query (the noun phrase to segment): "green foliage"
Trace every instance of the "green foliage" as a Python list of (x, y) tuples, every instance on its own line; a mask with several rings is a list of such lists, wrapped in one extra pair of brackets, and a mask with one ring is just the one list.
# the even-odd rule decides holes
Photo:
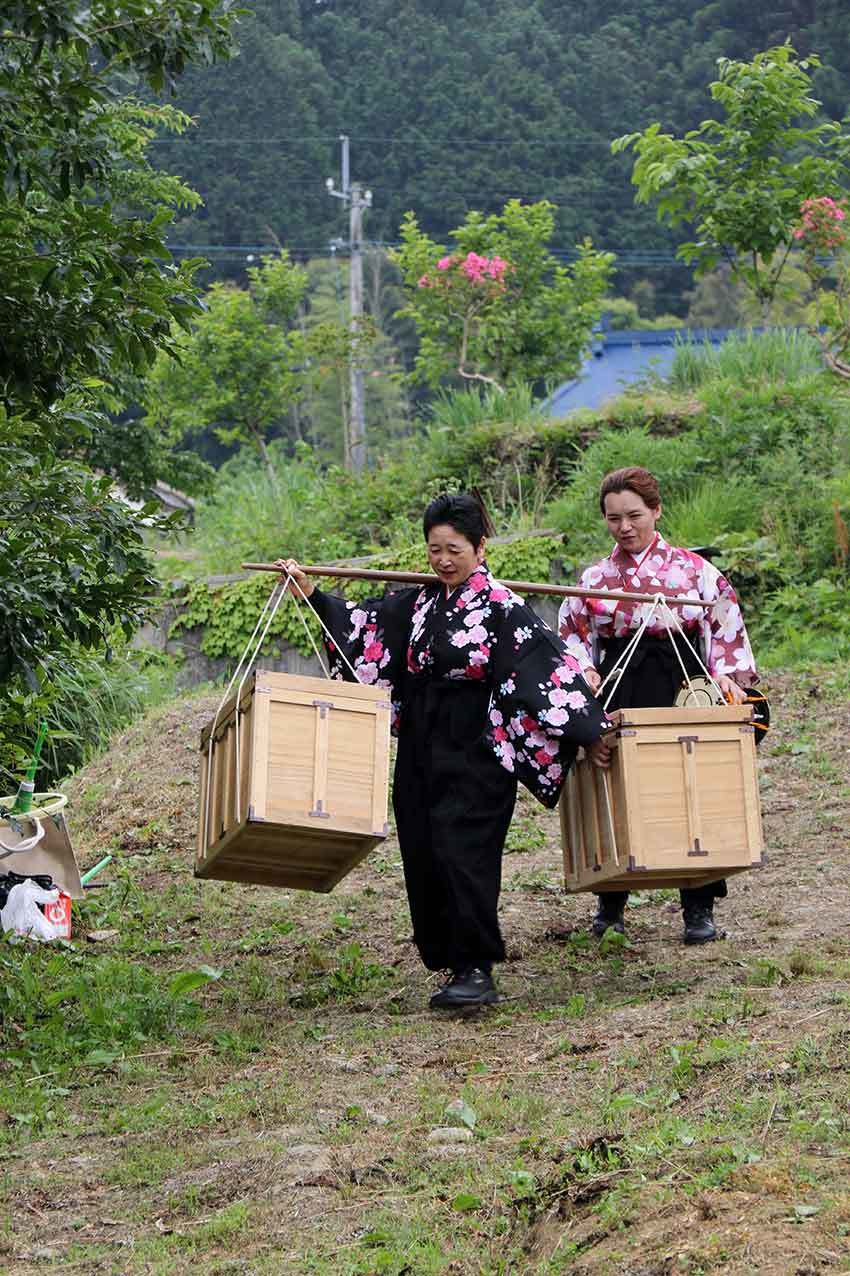
[(63, 648), (61, 654), (47, 660), (39, 667), (36, 691), (16, 681), (7, 685), (0, 707), (0, 775), (8, 786), (16, 784), (32, 743), (35, 723), (42, 717), (48, 722), (48, 733), (37, 778), (38, 788), (51, 788), (107, 745), (112, 735), (138, 715), (166, 699), (174, 690), (174, 669), (172, 660), (147, 651), (135, 650), (116, 638), (111, 646), (90, 650), (74, 645)]
[[(0, 682), (23, 673), (34, 687), (38, 662), (68, 639), (90, 647), (102, 643), (115, 625), (131, 636), (145, 610), (148, 596), (153, 584), (142, 536), (143, 524), (113, 493), (111, 479), (96, 477), (76, 463), (57, 459), (44, 446), (38, 427), (19, 418), (4, 418), (0, 409)], [(155, 507), (144, 507), (143, 515), (150, 519)]]
[(769, 662), (776, 667), (814, 666), (819, 663), (846, 662), (850, 657), (850, 610), (846, 581), (820, 578), (804, 585), (787, 585), (768, 596), (759, 621), (759, 631), (766, 646)]
[[(163, 145), (168, 165), (205, 193), (204, 212), (187, 215), (178, 227), (180, 241), (208, 245), (273, 244), (269, 231), (312, 253), (327, 252), (328, 240), (345, 232), (338, 201), (327, 197), (321, 178), (339, 171), (339, 122), (352, 137), (352, 174), (376, 187), (365, 233), (375, 241), (394, 242), (405, 210), (414, 208), (427, 232), (442, 242), (471, 206), (493, 212), (510, 193), (529, 201), (547, 197), (557, 204), (555, 243), (569, 246), (589, 234), (598, 245), (673, 253), (675, 233), (655, 225), (654, 209), (633, 206), (625, 157), (609, 155), (610, 138), (658, 119), (675, 134), (697, 127), (711, 111), (707, 89), (720, 56), (745, 59), (790, 35), (798, 48), (819, 50), (824, 64), (814, 72), (814, 92), (832, 117), (841, 119), (850, 95), (850, 47), (842, 5), (748, 6), (724, 0), (634, 0), (629, 5), (569, 6), (534, 0), (456, 0), (451, 6), (429, 0), (375, 0), (369, 5), (257, 0), (240, 23), (241, 56), (230, 64), (187, 75), (181, 82), (179, 104), (201, 123), (196, 142), (177, 139)], [(657, 293), (657, 310), (683, 313), (682, 290), (691, 287), (690, 271), (659, 265), (648, 268)], [(647, 268), (623, 268), (621, 290), (647, 277)], [(242, 251), (227, 253), (220, 269), (233, 275), (241, 269)], [(287, 123), (269, 136), (269, 119)], [(371, 92), (363, 93), (363, 68), (367, 68)]]
[(706, 381), (726, 380), (742, 385), (755, 380), (774, 383), (797, 380), (815, 374), (821, 365), (820, 350), (810, 333), (794, 329), (778, 329), (758, 333), (751, 331), (731, 334), (718, 346), (707, 341), (702, 344), (678, 340), (669, 377), (671, 385), (682, 391), (698, 390)]
[[(558, 263), (548, 248), (554, 232), (554, 206), (545, 200), (526, 206), (514, 198), (498, 216), (472, 212), (449, 233), (454, 245), (450, 254), (423, 231), (413, 213), (407, 213), (401, 228), (402, 247), (391, 255), (401, 268), (408, 303), (402, 312), (416, 324), (420, 342), (413, 377), (435, 388), (448, 376), (477, 381), (503, 389), (508, 383), (563, 379), (576, 373), (593, 325), (600, 314), (614, 256), (594, 250), (588, 240), (584, 241), (571, 268)], [(485, 257), (493, 273), (474, 273), (470, 263)]]
[(48, 0), (45, 4), (13, 6), (0, 47), (0, 146), (5, 180), (0, 195), (0, 472), (0, 685), (20, 705), (45, 682), (48, 662), (70, 645), (98, 648), (117, 625), (129, 636), (147, 609), (152, 583), (142, 532), (158, 520), (151, 509), (136, 510), (114, 496), (109, 478), (97, 477), (84, 463), (98, 461), (98, 434), (105, 426), (104, 390), (147, 368), (158, 349), (171, 345), (173, 325), (186, 322), (196, 303), (192, 288), (193, 262), (175, 267), (163, 242), (173, 211), (196, 200), (183, 183), (151, 169), (144, 152), (159, 124), (180, 130), (189, 122), (179, 113), (121, 96), (129, 79), (157, 92), (191, 61), (209, 63), (229, 52), (230, 0), (177, 0), (166, 8), (132, 0), (118, 12), (110, 0), (85, 5)]
[[(0, 215), (4, 293), (0, 322), (3, 335), (0, 374), (6, 405), (31, 402), (47, 407), (77, 385), (82, 374), (110, 377), (118, 364), (141, 369), (168, 338), (172, 319), (185, 319), (192, 305), (188, 292), (192, 267), (170, 267), (163, 241), (171, 207), (193, 201), (186, 187), (151, 171), (144, 158), (144, 148), (158, 122), (182, 129), (187, 117), (122, 98), (117, 68), (134, 73), (156, 91), (194, 60), (212, 61), (229, 53), (229, 0), (176, 0), (167, 14), (137, 0), (122, 9), (122, 21), (114, 22), (114, 6), (103, 0), (87, 6), (52, 1), (36, 7), (17, 6), (0, 52), (0, 80), (5, 102), (0, 138), (5, 163)], [(123, 209), (118, 202), (144, 190), (145, 218), (139, 217), (139, 197)]]
[(567, 550), (573, 560), (585, 562), (609, 549), (610, 540), (599, 512), (598, 493), (602, 477), (610, 470), (627, 465), (645, 466), (658, 476), (665, 500), (672, 502), (687, 495), (705, 463), (705, 452), (698, 437), (693, 431), (667, 438), (656, 436), (645, 426), (635, 426), (619, 430), (607, 430), (588, 445), (581, 454), (566, 492), (552, 502), (546, 513), (547, 521), (564, 532)]
[[(259, 574), (246, 581), (241, 581), (222, 587), (211, 587), (201, 581), (191, 585), (182, 601), (181, 611), (171, 628), (170, 637), (199, 626), (205, 631), (200, 649), (211, 658), (227, 657), (234, 660), (241, 655), (253, 631), (262, 608), (277, 578)], [(300, 613), (317, 643), (321, 645), (321, 629), (311, 609), (286, 596), (270, 625), (262, 653), (275, 652), (283, 641), (308, 655), (313, 650), (300, 617)]]
[(175, 349), (162, 352), (146, 381), (144, 390), (148, 423), (191, 436), (211, 429), (223, 445), (254, 445), (266, 461), (272, 481), (276, 481), (268, 456), (267, 443), (274, 433), (288, 433), (286, 423), (289, 412), (329, 367), (347, 367), (354, 351), (367, 341), (366, 331), (354, 338), (346, 325), (337, 320), (314, 324), (309, 330), (295, 325), (308, 282), (307, 272), (293, 264), (284, 250), (277, 258), (265, 257), (259, 267), (248, 267), (249, 286), (246, 290), (214, 282), (205, 299), (205, 308), (184, 334), (175, 337)]
[(762, 494), (756, 481), (744, 478), (732, 480), (720, 485), (710, 477), (697, 482), (664, 506), (664, 534), (671, 544), (689, 546), (714, 546), (720, 536), (727, 545), (730, 533), (745, 533), (761, 522)]
[(623, 297), (614, 297), (605, 299), (603, 309), (611, 328), (615, 330), (666, 330), (683, 326), (684, 321), (681, 317), (671, 314), (661, 314), (650, 318), (641, 315), (637, 303), (633, 300)]
[(392, 981), (393, 973), (389, 968), (365, 959), (359, 943), (352, 942), (343, 946), (334, 960), (315, 945), (309, 949), (302, 964), (307, 981), (305, 988), (292, 999), (300, 1006), (317, 1006), (332, 1001), (347, 1000), (385, 988)]
[[(369, 457), (382, 456), (389, 444), (410, 431), (410, 406), (402, 371), (415, 346), (415, 334), (409, 321), (397, 317), (402, 301), (399, 272), (383, 249), (368, 247), (362, 254), (364, 310), (368, 318), (369, 341), (358, 343), (358, 362), (362, 370)], [(314, 366), (321, 375), (311, 377), (306, 390), (293, 412), (292, 428), (295, 438), (305, 441), (334, 463), (345, 463), (350, 411), (350, 370), (348, 358), (319, 359)], [(308, 334), (318, 325), (345, 325), (349, 320), (349, 263), (335, 256), (333, 260), (315, 258), (306, 263), (308, 283), (304, 310), (298, 320)]]
[(200, 1022), (202, 1010), (187, 995), (218, 973), (206, 970), (183, 972), (167, 983), (146, 967), (118, 956), (106, 955), (95, 958), (67, 947), (12, 946), (8, 941), (0, 947), (0, 1042), (5, 1060), (39, 1073), (54, 1071), (63, 1076), (82, 1066), (105, 1066), (140, 1048), (149, 1040), (173, 1040), (179, 1032)]
[(267, 449), (275, 480), (250, 453), (240, 453), (219, 470), (214, 491), (198, 503), (192, 554), (175, 565), (181, 575), (217, 574), (237, 570), (243, 560), (269, 561), (286, 552), (307, 561), (327, 561), (411, 543), (419, 538), (421, 515), (426, 502), (439, 492), (478, 486), (491, 504), (499, 529), (540, 527), (543, 509), (562, 473), (573, 465), (583, 426), (577, 421), (548, 419), (534, 406), (528, 388), (516, 387), (504, 395), (469, 392), (444, 396), (435, 405), (430, 426), (412, 448), (408, 443), (389, 450), (379, 466), (355, 476), (336, 466), (323, 466), (319, 455), (302, 443), (291, 458), (277, 441)]
[(639, 203), (656, 202), (659, 220), (675, 228), (683, 223), (693, 224), (697, 239), (680, 245), (677, 254), (703, 274), (725, 260), (734, 276), (750, 289), (762, 307), (767, 307), (773, 299), (793, 241), (792, 236), (804, 199), (840, 194), (848, 171), (850, 140), (838, 123), (823, 121), (802, 125), (817, 115), (820, 104), (812, 95), (812, 75), (821, 63), (815, 55), (801, 60), (788, 43), (755, 55), (749, 62), (726, 58), (718, 58), (718, 77), (708, 88), (725, 115), (723, 120), (709, 119), (679, 139), (661, 131), (660, 123), (620, 137), (611, 145), (615, 154), (633, 147), (637, 155), (632, 176)]
[[(841, 610), (840, 583), (847, 564), (850, 517), (850, 434), (845, 393), (824, 372), (812, 371), (812, 345), (806, 335), (769, 333), (734, 337), (716, 352), (683, 351), (687, 398), (659, 391), (625, 396), (600, 413), (578, 413), (560, 421), (543, 417), (520, 386), (507, 393), (464, 393), (439, 397), (418, 447), (393, 454), (372, 471), (356, 476), (321, 466), (306, 448), (279, 469), (283, 505), (274, 506), (257, 464), (240, 458), (227, 467), (214, 500), (198, 507), (198, 571), (237, 568), (240, 562), (292, 553), (305, 562), (375, 554), (374, 566), (400, 570), (423, 570), (419, 522), (425, 502), (438, 491), (479, 485), (494, 510), (498, 530), (549, 527), (565, 538), (529, 537), (491, 546), (488, 557), (496, 576), (509, 579), (548, 579), (557, 563), (557, 578), (571, 581), (582, 566), (607, 551), (611, 543), (598, 510), (598, 485), (605, 471), (627, 464), (644, 464), (660, 477), (664, 506), (661, 530), (677, 544), (714, 546), (716, 562), (738, 589), (760, 650), (773, 645), (773, 635), (760, 621), (766, 598), (790, 585), (804, 591), (819, 578), (839, 584), (834, 606)], [(191, 587), (182, 626), (207, 625), (203, 643), (209, 654), (234, 658), (244, 647), (271, 583), (267, 578), (211, 591), (203, 583)], [(301, 622), (287, 601), (275, 623), (269, 650), (282, 638), (308, 651)], [(835, 623), (826, 612), (818, 650), (828, 651)], [(351, 585), (348, 595), (360, 599), (379, 592), (372, 584)], [(801, 658), (806, 639), (800, 638), (794, 660)], [(810, 636), (819, 632), (815, 613)]]

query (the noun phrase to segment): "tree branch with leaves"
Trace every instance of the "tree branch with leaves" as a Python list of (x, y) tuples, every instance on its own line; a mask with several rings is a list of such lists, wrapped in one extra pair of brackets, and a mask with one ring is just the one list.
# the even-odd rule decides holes
[[(192, 276), (198, 263), (173, 263), (164, 240), (174, 210), (199, 201), (180, 181), (149, 166), (144, 150), (160, 126), (182, 129), (189, 120), (171, 108), (125, 96), (129, 76), (142, 92), (168, 87), (186, 66), (229, 56), (234, 10), (230, 0), (69, 0), (5, 5), (0, 32), (0, 277), (0, 487), (0, 770), (25, 719), (43, 711), (49, 664), (77, 646), (99, 648), (119, 627), (129, 634), (150, 607), (155, 584), (143, 538), (158, 516), (150, 507), (135, 508), (117, 495), (101, 441), (115, 433), (105, 400), (149, 366), (158, 350), (173, 343), (175, 325), (186, 323), (198, 304)], [(135, 451), (148, 473), (158, 446)], [(108, 73), (120, 60), (125, 76)]]
[(447, 379), (481, 383), (501, 391), (510, 383), (562, 380), (576, 373), (607, 290), (613, 255), (595, 250), (588, 240), (579, 247), (573, 265), (562, 265), (548, 249), (554, 230), (554, 206), (545, 201), (527, 206), (514, 199), (498, 214), (487, 217), (474, 211), (452, 232), (453, 250), (436, 243), (420, 229), (415, 215), (409, 212), (401, 228), (402, 246), (391, 255), (401, 268), (407, 301), (400, 314), (414, 320), (420, 341), (412, 377), (434, 387)]
[(821, 103), (812, 96), (812, 72), (821, 64), (814, 53), (802, 59), (788, 43), (759, 53), (749, 62), (719, 58), (717, 79), (708, 86), (712, 98), (724, 111), (724, 119), (708, 119), (680, 138), (662, 132), (660, 123), (618, 138), (611, 144), (614, 154), (633, 149), (637, 157), (631, 173), (638, 203), (656, 203), (658, 220), (670, 226), (691, 225), (696, 236), (678, 247), (677, 256), (695, 266), (698, 278), (726, 261), (735, 279), (743, 283), (755, 297), (765, 322), (794, 244), (793, 234), (804, 199), (841, 195), (850, 167), (850, 138), (839, 123), (817, 119)]

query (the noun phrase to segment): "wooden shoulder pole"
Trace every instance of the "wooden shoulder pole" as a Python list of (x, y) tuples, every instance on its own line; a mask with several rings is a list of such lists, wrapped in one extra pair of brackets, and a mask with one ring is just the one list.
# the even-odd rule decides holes
[[(499, 577), (499, 583), (517, 593), (620, 600), (635, 603), (653, 603), (656, 595), (614, 590), (598, 590), (540, 582), (503, 580)], [(436, 577), (432, 574), (312, 565), (300, 567), (302, 571), (311, 576), (345, 579), (356, 579), (395, 584), (436, 584)], [(694, 598), (673, 596), (663, 598), (666, 604), (679, 607), (711, 607), (712, 602)], [(274, 564), (245, 562), (240, 565), (245, 570), (281, 573), (281, 569)]]

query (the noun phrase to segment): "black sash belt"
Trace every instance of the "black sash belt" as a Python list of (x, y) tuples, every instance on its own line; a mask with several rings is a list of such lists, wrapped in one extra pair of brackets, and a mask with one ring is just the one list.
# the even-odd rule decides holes
[[(644, 633), (633, 652), (609, 705), (609, 709), (672, 706), (684, 680), (682, 664), (690, 677), (700, 674), (702, 670), (693, 642), (677, 634), (672, 637)], [(620, 638), (611, 638), (600, 644), (599, 672), (603, 680), (617, 662), (630, 642), (633, 635)], [(603, 694), (603, 700), (607, 698), (607, 687)]]

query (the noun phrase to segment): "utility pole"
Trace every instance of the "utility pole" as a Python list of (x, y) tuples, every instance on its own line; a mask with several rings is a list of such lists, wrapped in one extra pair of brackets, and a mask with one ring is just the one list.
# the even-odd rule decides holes
[(350, 182), (349, 136), (340, 134), (341, 150), (341, 189), (335, 189), (333, 178), (326, 179), (326, 188), (331, 196), (343, 200), (349, 209), (350, 292), (349, 325), (356, 346), (350, 369), (350, 406), (347, 453), (352, 471), (361, 472), (366, 466), (365, 405), (363, 371), (356, 353), (356, 347), (360, 334), (360, 322), (363, 312), (362, 217), (363, 210), (372, 205), (372, 192)]

